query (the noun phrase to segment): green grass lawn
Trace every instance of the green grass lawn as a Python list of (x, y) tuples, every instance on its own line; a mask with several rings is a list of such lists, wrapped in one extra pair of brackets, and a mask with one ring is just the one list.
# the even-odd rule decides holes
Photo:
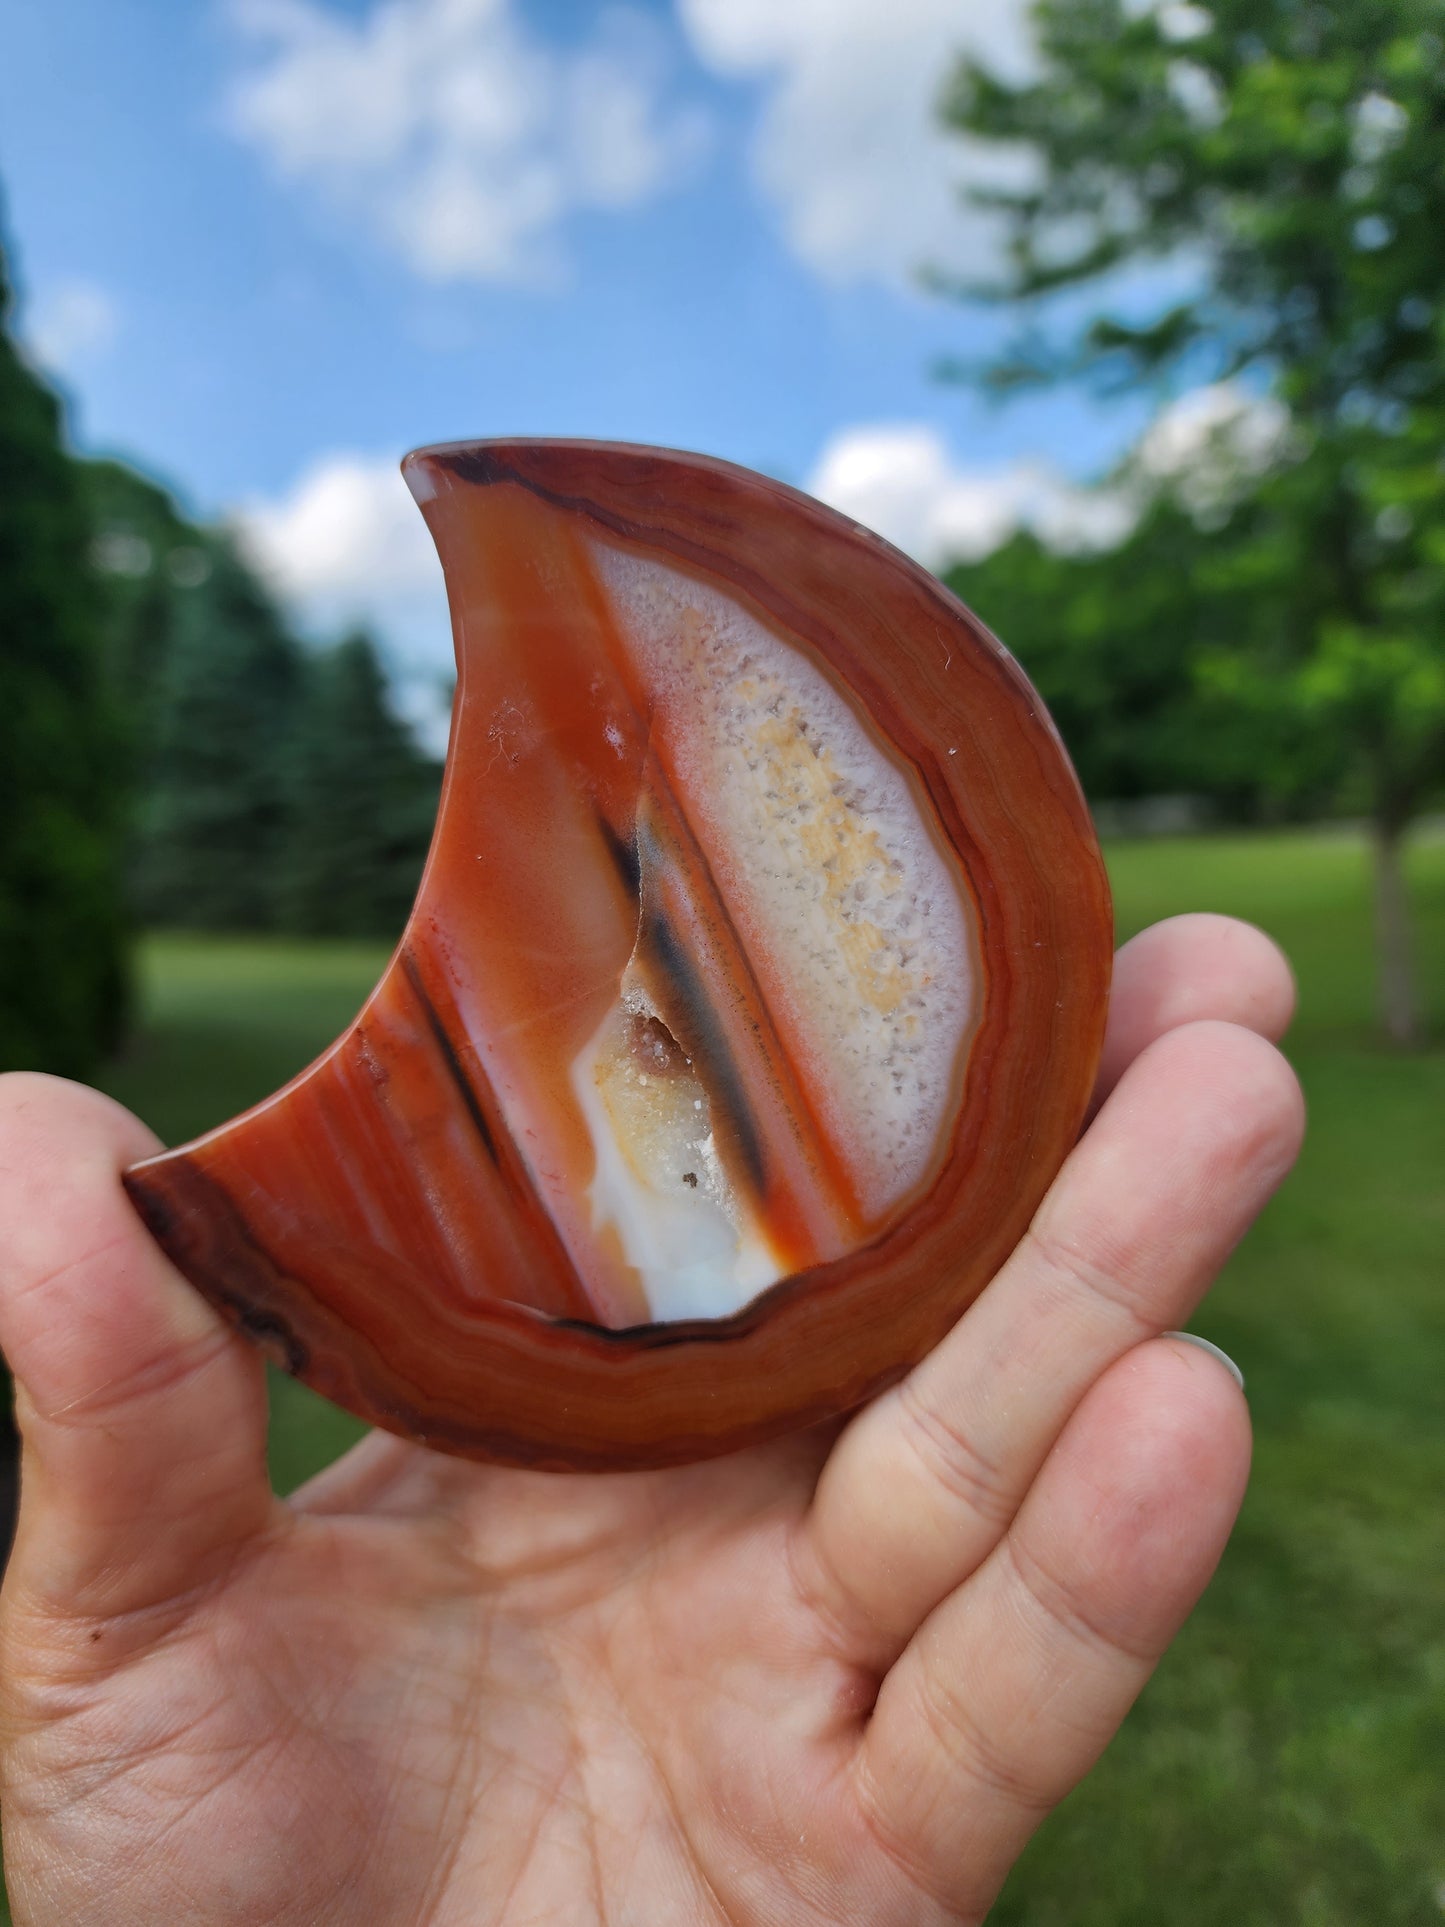
[[(1311, 1135), (1299, 1172), (1239, 1253), (1197, 1323), (1242, 1363), (1258, 1431), (1257, 1467), (1242, 1523), (1213, 1588), (1103, 1766), (1038, 1836), (992, 1918), (1024, 1927), (1440, 1927), (1445, 1898), (1445, 1048), (1445, 837), (1418, 838), (1409, 859), (1435, 1049), (1412, 1059), (1389, 1054), (1373, 1040), (1367, 867), (1360, 839), (1341, 832), (1177, 840), (1119, 846), (1110, 851), (1121, 936), (1173, 911), (1206, 907), (1244, 915), (1273, 932), (1293, 957), (1301, 985), (1301, 1016), (1290, 1048), (1310, 1099)], [(144, 1024), (106, 1084), (172, 1142), (231, 1114), (296, 1072), (352, 1016), (386, 959), (382, 948), (156, 938), (144, 948)], [(353, 1438), (358, 1428), (286, 1380), (275, 1383), (272, 1465), (287, 1490)]]

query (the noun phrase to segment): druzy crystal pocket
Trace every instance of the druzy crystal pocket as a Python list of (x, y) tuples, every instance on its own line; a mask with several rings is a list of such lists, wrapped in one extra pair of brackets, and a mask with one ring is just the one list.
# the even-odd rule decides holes
[(154, 1233), (195, 1285), (293, 1372), (368, 1419), (446, 1450), (517, 1462), (576, 1467), (654, 1464), (718, 1452), (845, 1409), (900, 1372), (943, 1333), (1021, 1232), (1080, 1122), (1097, 1059), (1107, 990), (1110, 912), (1098, 854), (1068, 762), (1016, 664), (936, 581), (875, 538), (780, 484), (699, 457), (596, 444), (496, 442), (422, 450), (405, 469), (439, 546), (452, 607), (460, 673), (446, 783), (427, 874), (395, 959), (354, 1026), (294, 1084), (240, 1120), (129, 1172), (127, 1186)]

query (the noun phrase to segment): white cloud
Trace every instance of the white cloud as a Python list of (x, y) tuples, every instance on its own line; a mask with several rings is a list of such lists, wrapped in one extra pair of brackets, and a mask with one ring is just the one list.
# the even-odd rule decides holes
[(282, 497), (247, 501), (230, 518), (244, 553), (302, 625), (318, 637), (329, 638), (349, 624), (364, 623), (379, 639), (395, 672), (401, 705), (435, 749), (445, 741), (444, 719), (437, 708), (437, 693), (453, 662), (446, 597), (440, 565), (429, 533), (393, 458), (335, 452), (316, 460)]
[(841, 430), (825, 447), (806, 485), (808, 491), (934, 569), (987, 554), (1024, 528), (1055, 550), (1071, 552), (1111, 547), (1127, 537), (1147, 501), (1166, 489), (1206, 525), (1247, 485), (1290, 454), (1289, 416), (1280, 403), (1225, 381), (1190, 391), (1161, 410), (1111, 478), (1094, 486), (1073, 482), (1048, 462), (1019, 460), (986, 468), (967, 469), (955, 463), (938, 431), (924, 424), (858, 426)]
[[(678, 14), (699, 59), (720, 76), (761, 80), (766, 90), (751, 157), (756, 180), (780, 211), (785, 237), (800, 259), (833, 281), (911, 281), (925, 265), (984, 279), (1001, 264), (999, 217), (965, 202), (963, 187), (1026, 186), (1036, 175), (1028, 151), (943, 133), (938, 124), (939, 99), (961, 56), (968, 55), (1010, 81), (1027, 80), (1038, 68), (1029, 21), (1034, 0), (677, 0)], [(1212, 14), (1187, 0), (1124, 0), (1129, 13), (1155, 13), (1165, 40), (1186, 44), (1210, 28)], [(1181, 58), (1170, 77), (1192, 110), (1205, 119), (1216, 107), (1205, 71)]]
[(1016, 78), (1030, 69), (1026, 0), (823, 0), (678, 0), (680, 18), (701, 61), (722, 76), (765, 79), (768, 88), (751, 158), (759, 184), (779, 208), (788, 243), (804, 262), (835, 281), (911, 279), (926, 264), (979, 272), (994, 264), (998, 245), (995, 218), (960, 203), (959, 184), (1026, 180), (1028, 160), (1019, 153), (944, 136), (937, 124), (938, 100), (960, 54), (967, 52)]
[(924, 424), (850, 427), (828, 442), (807, 484), (808, 491), (933, 568), (987, 554), (1021, 528), (1031, 529), (1050, 545), (1065, 550), (1106, 546), (1124, 536), (1134, 516), (1117, 492), (1079, 487), (1045, 462), (1017, 461), (989, 468), (967, 469), (954, 463), (940, 434)]
[(1287, 410), (1274, 396), (1252, 394), (1236, 383), (1225, 381), (1191, 390), (1165, 407), (1144, 432), (1125, 471), (1137, 488), (1169, 487), (1194, 515), (1216, 514), (1248, 482), (1257, 478), (1289, 454), (1290, 426)]
[(231, 18), (256, 51), (255, 63), (231, 88), (230, 123), (282, 175), (369, 226), (417, 272), (434, 281), (548, 282), (560, 271), (559, 225), (579, 209), (622, 210), (663, 191), (699, 141), (698, 117), (662, 107), (665, 64), (660, 34), (641, 14), (606, 12), (588, 44), (566, 50), (550, 47), (526, 29), (514, 0), (377, 0), (357, 16), (323, 0), (230, 0)]
[[(1258, 476), (1290, 452), (1289, 420), (1279, 402), (1224, 382), (1191, 391), (1160, 411), (1113, 477), (1096, 487), (1080, 484), (1046, 461), (1021, 459), (980, 468), (956, 463), (939, 431), (925, 423), (858, 425), (841, 430), (827, 442), (806, 483), (808, 491), (934, 569), (984, 555), (1024, 528), (1061, 552), (1105, 548), (1125, 538), (1146, 501), (1163, 488), (1174, 491), (1189, 510), (1207, 521), (1245, 480)], [(453, 664), (444, 583), (431, 538), (392, 457), (335, 451), (318, 459), (279, 497), (251, 499), (231, 519), (248, 557), (309, 632), (328, 637), (350, 622), (364, 622), (383, 640), (411, 709), (437, 741), (432, 690)]]
[[(1210, 30), (1213, 24), (1213, 16), (1208, 10), (1184, 0), (1165, 0), (1156, 9), (1160, 31), (1165, 39), (1172, 42), (1186, 42), (1199, 37)], [(1135, 11), (1146, 11), (1142, 7)]]
[(119, 328), (119, 312), (111, 295), (97, 283), (79, 277), (63, 280), (39, 292), (31, 306), (24, 330), (25, 339), (37, 360), (45, 367), (64, 374), (103, 355), (113, 343)]
[(285, 496), (275, 500), (256, 500), (241, 509), (235, 518), (243, 540), (253, 558), (283, 594), (314, 610), (338, 607), (343, 615), (360, 613), (378, 601), (423, 594), (439, 587), (440, 571), (432, 541), (401, 476), (398, 463), (388, 458), (334, 452), (314, 462)]

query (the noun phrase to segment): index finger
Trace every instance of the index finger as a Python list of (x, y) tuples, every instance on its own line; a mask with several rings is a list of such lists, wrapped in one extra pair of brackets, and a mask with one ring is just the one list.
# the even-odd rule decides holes
[(1286, 1032), (1295, 1010), (1296, 992), (1291, 966), (1278, 946), (1261, 929), (1237, 919), (1210, 913), (1187, 913), (1155, 923), (1124, 944), (1116, 955), (1109, 1018), (1094, 1099), (1096, 1109), (1126, 1069), (1150, 1043), (1170, 1030), (1198, 1020), (1218, 1020), (1236, 1024), (1276, 1043)]

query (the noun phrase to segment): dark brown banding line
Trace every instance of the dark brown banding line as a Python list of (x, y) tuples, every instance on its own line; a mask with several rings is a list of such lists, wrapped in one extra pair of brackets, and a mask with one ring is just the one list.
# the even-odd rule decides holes
[(619, 835), (605, 816), (598, 812), (596, 820), (607, 851), (628, 896), (635, 902), (640, 902), (642, 865), (635, 834), (630, 842)]
[(461, 480), (487, 486), (498, 482), (513, 481), (530, 488), (532, 484), (488, 450), (476, 449), (443, 454), (435, 459)]
[[(804, 1142), (806, 1155), (815, 1169), (826, 1175), (835, 1200), (851, 1218), (857, 1215), (857, 1200), (832, 1143), (820, 1123), (805, 1090), (794, 1074), (773, 1014), (730, 909), (680, 799), (659, 757), (649, 756), (649, 792), (671, 838), (685, 847), (688, 872), (700, 880), (717, 930), (726, 941), (737, 982), (755, 1014), (747, 1020), (772, 1078), (780, 1091), (796, 1138)], [(639, 856), (661, 866), (661, 841), (649, 823), (638, 821)]]
[(287, 1322), (275, 1313), (246, 1308), (234, 1300), (237, 1325), (242, 1334), (290, 1375), (300, 1377), (310, 1364), (310, 1352)]
[[(236, 1202), (223, 1187), (191, 1166), (180, 1166), (169, 1172), (128, 1171), (121, 1176), (124, 1188), (148, 1229), (182, 1272), (232, 1325), (292, 1376), (304, 1376), (312, 1362), (312, 1350), (270, 1298), (269, 1283), (282, 1275)], [(223, 1258), (216, 1253), (216, 1225), (230, 1234)], [(205, 1246), (197, 1246), (197, 1230), (209, 1234)], [(247, 1283), (261, 1286), (254, 1297), (244, 1291)], [(198, 1190), (207, 1209), (196, 1210)]]
[(759, 1200), (767, 1193), (767, 1171), (762, 1142), (743, 1083), (722, 1024), (689, 957), (663, 912), (644, 909), (637, 947), (655, 964), (683, 1009), (683, 1022), (676, 1026), (685, 1049), (707, 1067), (703, 1082), (716, 1101), (714, 1128), (723, 1128), (732, 1141), (748, 1182)]
[(402, 953), (401, 961), (403, 970), (420, 1007), (429, 1031), (452, 1081), (493, 1165), (501, 1168), (497, 1139), (474, 1088), (463, 1067), (445, 1027), (422, 981), (414, 958), (408, 949)]
[(516, 1145), (480, 1065), (476, 1082), (467, 1073), (445, 1019), (421, 977), (418, 963), (408, 947), (401, 952), (401, 967), (409, 987), (417, 1001), (446, 1072), (463, 1103), (496, 1174), (510, 1195), (522, 1222), (532, 1227), (537, 1264), (549, 1270), (564, 1299), (573, 1305), (592, 1309), (586, 1288), (536, 1185), (520, 1148)]

